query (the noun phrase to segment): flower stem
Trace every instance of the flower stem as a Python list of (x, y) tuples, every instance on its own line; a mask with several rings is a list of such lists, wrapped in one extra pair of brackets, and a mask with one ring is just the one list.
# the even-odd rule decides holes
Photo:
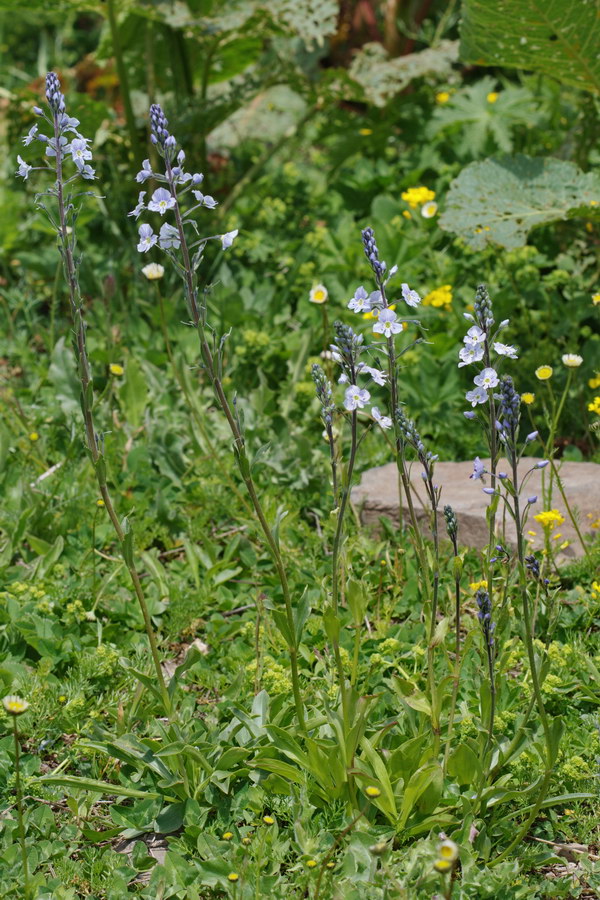
[(175, 201), (174, 211), (183, 260), (183, 277), (186, 295), (194, 326), (198, 333), (201, 355), (218, 403), (226, 419), (234, 439), (234, 451), (239, 470), (266, 541), (267, 546), (277, 572), (284, 599), (293, 692), (298, 723), (302, 731), (306, 731), (304, 708), (300, 691), (296, 629), (290, 590), (287, 575), (278, 543), (267, 521), (255, 487), (250, 465), (246, 452), (244, 436), (224, 391), (220, 376), (220, 367), (216, 366), (215, 358), (207, 340), (204, 317), (205, 313), (200, 311), (194, 280), (194, 273), (191, 261), (177, 194), (175, 181), (169, 159), (165, 157), (166, 173), (171, 194)]
[(53, 116), (56, 153), (56, 193), (58, 204), (61, 250), (69, 292), (69, 300), (75, 335), (75, 346), (81, 390), (81, 401), (87, 449), (90, 455), (103, 501), (119, 542), (124, 561), (130, 575), (143, 618), (156, 674), (159, 690), (166, 715), (171, 716), (172, 704), (166, 686), (151, 618), (138, 573), (130, 550), (132, 542), (119, 521), (107, 485), (104, 455), (100, 449), (100, 440), (95, 430), (93, 416), (93, 384), (87, 352), (84, 315), (72, 245), (69, 235), (65, 202), (62, 167), (63, 153), (60, 143), (60, 130), (58, 112)]
[(13, 730), (15, 754), (15, 774), (19, 839), (21, 851), (25, 897), (29, 898), (30, 894), (28, 861), (25, 838), (24, 817), (21, 780), (20, 775), (20, 747), (17, 726), (17, 716), (13, 716)]

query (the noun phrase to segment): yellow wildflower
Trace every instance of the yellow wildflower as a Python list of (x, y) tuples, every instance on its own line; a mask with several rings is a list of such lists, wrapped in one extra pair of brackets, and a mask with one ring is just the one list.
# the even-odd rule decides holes
[(435, 100), (437, 104), (442, 105), (446, 104), (450, 99), (450, 93), (447, 91), (438, 91), (435, 96)]
[(316, 867), (317, 865), (317, 861), (313, 859), (310, 859), (306, 861), (306, 866), (311, 869)]
[(228, 881), (233, 882), (237, 882), (239, 879), (239, 874), (235, 872), (230, 872), (227, 877)]
[(99, 498), (96, 502), (97, 507), (101, 508), (105, 506), (105, 503), (103, 499), (101, 498)]
[(600, 396), (595, 396), (592, 402), (588, 404), (588, 411), (595, 413), (600, 415)]
[(566, 521), (558, 509), (552, 509), (552, 510), (540, 512), (533, 517), (544, 529), (548, 528), (551, 532), (555, 527), (557, 525), (561, 525)]
[(531, 405), (535, 399), (535, 394), (528, 392), (524, 392), (521, 396), (521, 401), (527, 405)]
[(480, 580), (482, 581), (477, 581), (469, 584), (470, 589), (474, 592), (481, 589), (487, 589), (488, 585), (487, 580)]
[(372, 134), (372, 129), (368, 128), (363, 128), (359, 129), (359, 134), (363, 136), (368, 136)]
[(552, 367), (548, 365), (542, 365), (535, 370), (535, 374), (538, 379), (543, 381), (551, 378), (553, 373)]
[(35, 442), (39, 440), (39, 435), (37, 432), (33, 431), (29, 433), (28, 437), (31, 442)]
[(412, 218), (411, 214), (409, 210), (403, 210), (402, 215), (403, 217), (407, 219), (411, 219)]
[(263, 822), (268, 825), (273, 825), (275, 821), (273, 817), (269, 815), (265, 815), (263, 818)]
[(446, 284), (437, 288), (430, 292), (424, 297), (422, 302), (424, 306), (430, 305), (437, 308), (444, 307), (449, 308), (453, 300), (452, 293), (452, 285)]
[(226, 841), (230, 841), (233, 837), (233, 833), (229, 831), (227, 831), (222, 835), (222, 839)]
[(116, 376), (122, 376), (124, 373), (124, 368), (120, 364), (112, 363), (109, 367), (110, 373)]
[(375, 786), (366, 786), (365, 792), (369, 798), (375, 798), (379, 797), (381, 793), (380, 789)]
[(588, 384), (589, 387), (593, 389), (600, 387), (600, 375), (596, 374), (594, 378), (589, 379)]
[(594, 305), (600, 305), (600, 293), (597, 293), (592, 296), (592, 301)]
[(401, 198), (413, 209), (423, 205), (435, 199), (435, 192), (424, 186), (410, 188), (401, 194)]
[(497, 92), (491, 92), (487, 94), (487, 98), (486, 98), (488, 103), (493, 104), (497, 101), (499, 97), (499, 93)]

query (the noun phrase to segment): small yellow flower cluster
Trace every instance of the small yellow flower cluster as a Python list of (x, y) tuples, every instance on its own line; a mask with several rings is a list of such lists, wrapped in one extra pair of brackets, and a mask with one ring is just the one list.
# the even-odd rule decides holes
[(600, 416), (600, 396), (595, 396), (592, 402), (588, 404), (588, 411), (595, 413)]
[(413, 209), (423, 205), (435, 199), (435, 192), (423, 186), (411, 188), (401, 194), (401, 198)]
[(455, 842), (448, 839), (443, 839), (438, 848), (438, 857), (434, 864), (434, 868), (439, 872), (443, 874), (451, 872), (455, 865), (459, 854), (459, 849)]
[(475, 592), (481, 589), (487, 589), (488, 585), (487, 580), (480, 580), (482, 581), (477, 581), (469, 584), (470, 589)]
[(600, 600), (600, 582), (594, 581), (591, 586), (591, 594), (592, 600)]
[(437, 288), (430, 292), (423, 298), (422, 302), (424, 306), (432, 306), (438, 308), (442, 307), (447, 308), (451, 306), (453, 298), (452, 293), (452, 285), (446, 284)]
[(521, 401), (527, 405), (531, 405), (535, 399), (535, 394), (528, 392), (524, 392), (521, 396)]
[(589, 378), (588, 385), (591, 389), (595, 389), (600, 387), (600, 375), (596, 372), (594, 377), (590, 379)]
[(555, 527), (557, 525), (562, 525), (565, 521), (565, 519), (557, 508), (552, 510), (540, 512), (533, 517), (544, 529), (548, 528), (551, 532)]

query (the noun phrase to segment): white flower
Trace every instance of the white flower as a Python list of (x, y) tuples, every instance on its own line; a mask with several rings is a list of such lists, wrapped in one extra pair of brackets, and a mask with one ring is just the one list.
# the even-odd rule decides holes
[(470, 391), (466, 393), (466, 400), (471, 403), (472, 407), (487, 402), (488, 398), (486, 390), (482, 387), (478, 387), (474, 390)]
[(137, 219), (141, 213), (145, 209), (144, 198), (147, 192), (141, 191), (138, 196), (138, 202), (136, 206), (133, 210), (128, 213), (128, 216), (133, 216)]
[(409, 307), (414, 307), (418, 306), (421, 301), (419, 294), (415, 291), (410, 289), (407, 283), (402, 283), (401, 287), (402, 291), (402, 297)]
[(484, 349), (482, 345), (473, 343), (461, 348), (459, 354), (460, 362), (458, 363), (458, 367), (462, 367), (472, 363), (481, 361), (483, 359)]
[(362, 285), (356, 290), (353, 298), (348, 302), (347, 307), (357, 313), (370, 311), (371, 306), (370, 302), (370, 298)]
[(382, 415), (379, 410), (375, 405), (371, 410), (372, 415), (375, 421), (379, 424), (382, 429), (386, 430), (392, 428), (392, 421), (390, 417)]
[(320, 305), (325, 303), (328, 299), (328, 292), (326, 287), (321, 284), (316, 284), (311, 290), (309, 296), (309, 301), (316, 304)]
[(18, 155), (17, 158), (19, 164), (19, 168), (16, 174), (19, 176), (23, 177), (24, 180), (27, 180), (29, 173), (33, 167), (29, 165)]
[(486, 335), (484, 331), (478, 326), (474, 324), (468, 331), (462, 341), (466, 344), (481, 344), (485, 343)]
[(169, 191), (163, 188), (159, 188), (153, 192), (152, 198), (148, 205), (149, 210), (158, 212), (162, 215), (164, 215), (168, 209), (175, 207), (176, 201)]
[(221, 241), (223, 250), (227, 249), (232, 246), (234, 240), (237, 236), (240, 230), (236, 229), (220, 236)]
[(562, 361), (564, 365), (568, 367), (575, 368), (579, 367), (583, 362), (583, 358), (576, 354), (564, 354), (562, 357)]
[(394, 334), (400, 333), (403, 329), (402, 323), (396, 321), (397, 317), (395, 312), (389, 309), (384, 309), (381, 312), (376, 323), (373, 327), (373, 332), (382, 334), (387, 338)]
[(493, 347), (494, 351), (501, 356), (505, 356), (512, 359), (518, 359), (517, 353), (515, 347), (498, 342), (494, 342)]
[(344, 405), (348, 411), (352, 411), (363, 408), (370, 398), (370, 394), (368, 390), (362, 389), (355, 385), (351, 385), (345, 390)]
[(381, 370), (363, 364), (359, 364), (358, 369), (361, 373), (365, 373), (371, 376), (371, 377), (375, 383), (381, 386), (385, 385), (386, 373)]
[(149, 280), (156, 280), (162, 278), (164, 274), (164, 266), (154, 262), (147, 265), (141, 269), (143, 275)]
[(495, 369), (488, 367), (483, 369), (481, 373), (474, 378), (475, 385), (488, 389), (496, 387), (499, 383), (499, 379)]
[(92, 158), (92, 152), (87, 149), (87, 143), (85, 139), (74, 139), (70, 146), (70, 150), (74, 163), (81, 172), (85, 164), (85, 161)]
[(433, 201), (429, 201), (422, 206), (420, 211), (422, 216), (427, 219), (434, 217), (436, 214), (438, 209), (438, 205)]
[(157, 243), (158, 237), (154, 234), (150, 225), (144, 224), (139, 227), (139, 237), (140, 239), (137, 248), (139, 252), (146, 252)]
[(29, 145), (38, 135), (38, 125), (36, 124), (31, 127), (26, 137), (21, 138), (24, 145)]

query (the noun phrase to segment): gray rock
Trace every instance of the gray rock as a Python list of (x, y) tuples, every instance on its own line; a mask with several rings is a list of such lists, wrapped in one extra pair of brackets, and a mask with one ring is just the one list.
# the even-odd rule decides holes
[[(459, 545), (482, 549), (488, 540), (485, 512), (491, 498), (482, 491), (483, 486), (489, 486), (489, 476), (483, 484), (469, 477), (473, 470), (473, 462), (437, 462), (435, 466), (435, 481), (442, 489), (440, 509), (446, 504), (452, 505), (459, 522)], [(600, 464), (581, 462), (564, 462), (556, 464), (570, 506), (583, 536), (599, 536), (600, 529), (591, 525), (600, 521)], [(387, 516), (398, 525), (399, 520), (398, 475), (395, 462), (365, 472), (359, 485), (353, 488), (351, 496), (352, 502), (361, 509), (361, 518), (364, 524), (377, 524), (380, 516)], [(555, 480), (553, 488), (551, 508), (556, 509), (564, 516), (565, 522), (553, 529), (551, 542), (558, 557), (581, 557), (584, 552)], [(545, 469), (531, 472), (521, 493), (523, 498), (538, 495), (538, 502), (529, 509), (525, 534), (533, 550), (544, 547), (544, 529), (532, 517), (545, 509), (542, 498), (542, 474), (547, 486), (550, 475), (550, 466)], [(430, 537), (429, 514), (420, 465), (415, 461), (411, 466), (411, 482), (419, 498), (415, 504), (415, 510), (422, 532)], [(501, 502), (498, 513), (499, 533), (505, 528), (505, 542), (514, 548), (516, 539), (514, 523), (508, 512), (503, 518)], [(528, 457), (521, 460), (518, 471), (520, 480), (538, 459)], [(446, 536), (445, 524), (441, 513), (439, 519), (440, 535)], [(506, 460), (500, 460), (498, 472), (509, 471)], [(403, 518), (407, 522), (408, 510), (403, 497)], [(488, 468), (490, 460), (483, 460)]]

